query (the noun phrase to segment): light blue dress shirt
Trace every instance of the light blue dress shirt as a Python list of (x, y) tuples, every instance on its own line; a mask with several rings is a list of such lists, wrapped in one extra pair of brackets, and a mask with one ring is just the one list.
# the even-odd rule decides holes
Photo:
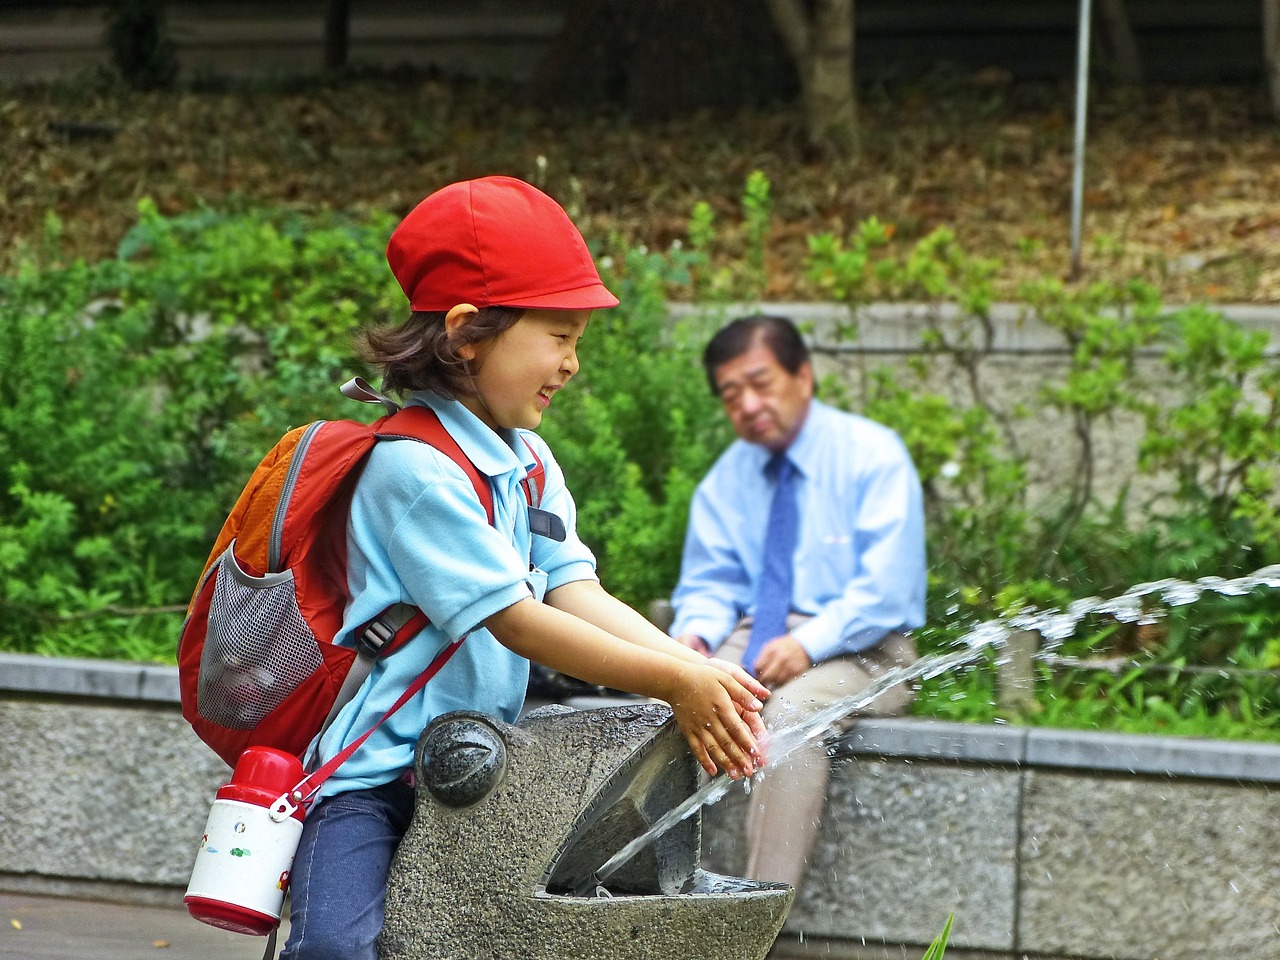
[[(491, 525), (469, 479), (448, 456), (413, 440), (376, 444), (354, 492), (348, 524), (348, 579), (351, 596), (338, 642), (351, 646), (354, 630), (397, 602), (413, 603), (431, 622), (398, 651), (378, 661), (354, 699), (341, 710), (317, 747), (322, 763), (373, 726), (450, 640), (470, 634), (441, 671), (373, 735), (321, 788), (318, 797), (385, 784), (411, 767), (417, 736), (434, 717), (453, 710), (475, 710), (515, 723), (524, 702), (530, 662), (501, 645), (481, 623), (489, 616), (528, 596), (541, 600), (545, 592), (573, 581), (596, 578), (594, 556), (576, 535), (576, 510), (561, 471), (543, 440), (526, 430), (499, 436), (459, 403), (422, 392), (410, 401), (429, 406), (492, 488), (496, 522)], [(563, 543), (531, 534), (521, 481), (535, 463), (525, 441), (535, 447), (547, 473), (541, 507), (562, 518), (569, 534)]]
[[(902, 439), (889, 428), (857, 415), (845, 413), (815, 400), (811, 403), (801, 431), (787, 452), (797, 471), (800, 524), (794, 560), (792, 611), (813, 616), (792, 633), (815, 662), (873, 647), (890, 631), (904, 631), (923, 625), (926, 579), (922, 489)], [(762, 565), (765, 528), (774, 485), (763, 472), (771, 452), (738, 439), (723, 453), (695, 491), (685, 541), (680, 579), (672, 599), (676, 613), (670, 635), (697, 634), (714, 650), (752, 609)]]

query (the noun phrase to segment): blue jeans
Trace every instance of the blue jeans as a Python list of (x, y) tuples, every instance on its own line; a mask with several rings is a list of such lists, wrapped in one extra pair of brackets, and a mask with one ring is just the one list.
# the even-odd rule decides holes
[(394, 854), (413, 814), (414, 789), (399, 780), (373, 789), (353, 791), (327, 798), (307, 814), (291, 874), (290, 936), (279, 960), (376, 960), (375, 940), (382, 927), (387, 874)]

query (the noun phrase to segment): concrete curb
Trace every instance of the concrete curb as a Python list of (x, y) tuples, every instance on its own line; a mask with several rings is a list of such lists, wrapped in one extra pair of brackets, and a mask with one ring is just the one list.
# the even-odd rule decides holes
[(62, 659), (0, 652), (0, 693), (22, 693), (169, 704), (178, 704), (180, 700), (177, 668), (164, 665), (66, 658)]
[(835, 747), (837, 756), (852, 757), (910, 759), (1034, 767), (1062, 770), (1112, 771), (1132, 775), (1159, 776), (1239, 782), (1280, 783), (1280, 745), (1032, 727), (984, 726), (917, 719), (885, 719), (859, 720)]
[[(1205, 956), (1275, 960), (1280, 942), (1273, 920), (1280, 839), (1280, 746), (894, 718), (860, 720), (838, 741), (821, 835), (800, 894), (784, 927), (790, 945), (820, 946), (824, 956), (861, 957), (858, 946), (886, 944), (884, 956), (919, 954), (951, 911), (957, 916), (952, 952), (976, 950), (1011, 959), (1025, 955), (1120, 960), (1201, 960)], [(10, 654), (0, 660), (0, 835), (0, 891), (175, 906), (179, 902), (213, 793), (229, 773), (178, 715), (175, 667), (57, 660)], [(748, 794), (735, 790), (705, 813), (703, 859), (711, 870), (741, 875), (742, 825)]]

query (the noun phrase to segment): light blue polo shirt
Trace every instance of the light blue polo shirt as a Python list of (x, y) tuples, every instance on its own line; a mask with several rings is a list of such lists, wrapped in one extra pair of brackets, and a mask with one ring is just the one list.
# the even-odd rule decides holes
[[(351, 646), (355, 630), (398, 601), (416, 605), (431, 621), (401, 649), (379, 661), (353, 700), (342, 709), (319, 744), (318, 763), (322, 763), (373, 726), (447, 643), (465, 634), (467, 638), (441, 671), (373, 735), (321, 788), (318, 798), (391, 781), (411, 767), (418, 735), (434, 717), (455, 710), (475, 710), (515, 723), (523, 706), (530, 662), (501, 645), (481, 623), (490, 616), (518, 601), (574, 581), (596, 578), (594, 557), (576, 534), (576, 507), (546, 443), (527, 430), (496, 434), (459, 402), (420, 392), (410, 402), (429, 406), (492, 488), (495, 519), (491, 526), (469, 478), (452, 460), (429, 445), (408, 440), (381, 442), (374, 449), (354, 491), (347, 532), (348, 580), (352, 597), (338, 642)], [(535, 449), (547, 472), (540, 507), (561, 517), (569, 533), (563, 543), (530, 534), (526, 502), (520, 482), (536, 462), (525, 441)]]

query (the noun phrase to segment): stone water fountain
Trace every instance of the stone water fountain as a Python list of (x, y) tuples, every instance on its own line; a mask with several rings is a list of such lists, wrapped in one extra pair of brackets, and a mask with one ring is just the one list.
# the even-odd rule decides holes
[(789, 886), (718, 875), (701, 869), (701, 812), (659, 835), (599, 884), (594, 873), (602, 863), (699, 788), (698, 768), (667, 707), (648, 703), (581, 711), (556, 705), (536, 710), (513, 726), (477, 713), (459, 712), (439, 717), (423, 732), (415, 759), (418, 782), (415, 818), (400, 846), (389, 877), (384, 928), (378, 945), (384, 960), (761, 960), (775, 940), (795, 894)]

